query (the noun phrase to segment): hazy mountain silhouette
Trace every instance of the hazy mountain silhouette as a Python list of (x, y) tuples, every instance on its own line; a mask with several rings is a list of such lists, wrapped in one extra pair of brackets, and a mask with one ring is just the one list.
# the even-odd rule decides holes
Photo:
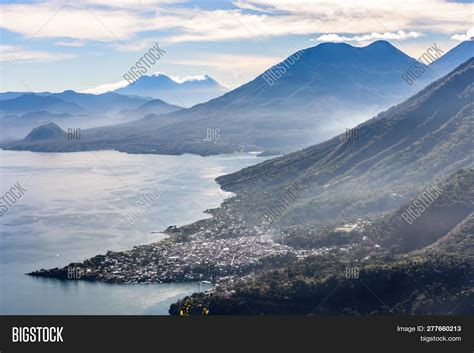
[(49, 124), (42, 125), (34, 129), (25, 137), (25, 141), (41, 141), (57, 139), (65, 139), (67, 135), (66, 132), (61, 129), (57, 124), (53, 123), (47, 123)]
[(430, 68), (434, 71), (436, 75), (442, 76), (448, 73), (454, 69), (461, 64), (474, 56), (474, 40), (469, 40), (463, 42), (459, 44), (430, 65)]
[(27, 93), (20, 96), (7, 100), (3, 100), (0, 109), (0, 114), (6, 115), (9, 114), (24, 114), (36, 111), (46, 111), (59, 114), (65, 113), (72, 114), (84, 113), (86, 109), (72, 102), (67, 102), (59, 98), (50, 96), (43, 96), (31, 93)]
[[(141, 120), (122, 125), (88, 131), (81, 146), (58, 144), (49, 146), (49, 150), (67, 151), (71, 150), (107, 148), (136, 153), (163, 153), (167, 154), (194, 153), (205, 155), (243, 150), (248, 151), (260, 150), (277, 153), (294, 150), (331, 137), (367, 119), (382, 109), (409, 96), (436, 76), (435, 72), (427, 67), (420, 79), (410, 86), (401, 77), (415, 61), (385, 41), (378, 41), (361, 48), (339, 43), (326, 43), (297, 52), (281, 63), (269, 69), (250, 82), (236, 89), (208, 102), (153, 118), (153, 114)], [(208, 129), (219, 129), (219, 140), (207, 139)], [(170, 79), (161, 74), (155, 77), (143, 78), (144, 85), (150, 78), (169, 83)], [(458, 47), (445, 54), (459, 59), (462, 55), (455, 54), (464, 47)], [(268, 77), (275, 77), (275, 72), (279, 72), (280, 79), (270, 81)]]
[(168, 113), (183, 109), (182, 107), (174, 105), (169, 104), (159, 99), (154, 99), (147, 102), (134, 109), (125, 109), (120, 111), (119, 114), (124, 116), (137, 118), (143, 118), (150, 114), (159, 115)]
[(204, 102), (217, 97), (227, 92), (227, 89), (209, 76), (205, 75), (201, 77), (186, 80), (182, 82), (178, 82), (161, 73), (149, 76), (144, 75), (132, 84), (120, 89), (115, 90), (115, 92), (128, 95), (157, 98), (165, 101), (165, 102), (179, 106), (190, 107), (196, 104)]

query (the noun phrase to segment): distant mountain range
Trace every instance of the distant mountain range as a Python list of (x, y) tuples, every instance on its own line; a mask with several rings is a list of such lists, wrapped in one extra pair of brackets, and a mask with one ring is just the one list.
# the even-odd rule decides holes
[[(156, 94), (160, 96), (170, 95), (170, 101), (177, 101), (181, 99), (172, 98), (174, 94), (191, 103), (202, 102), (221, 94), (227, 91), (215, 81), (207, 76), (186, 80), (181, 83), (176, 82), (162, 74), (151, 77), (142, 77), (135, 85), (122, 89), (126, 91), (131, 90), (133, 96), (111, 92), (99, 94), (81, 93), (70, 90), (59, 93), (41, 92), (37, 93), (23, 92), (8, 92), (0, 93), (0, 125), (2, 129), (1, 141), (23, 138), (33, 128), (45, 123), (52, 122), (59, 124), (64, 128), (87, 128), (117, 124), (150, 116), (155, 116), (176, 111), (182, 109), (181, 102), (177, 105), (169, 104), (165, 101), (151, 98)], [(140, 97), (140, 93), (134, 92), (137, 88), (142, 89), (146, 97)], [(60, 117), (59, 115), (68, 115), (71, 119), (63, 120), (65, 116)]]
[(82, 107), (73, 102), (63, 100), (54, 96), (39, 95), (31, 93), (28, 93), (14, 98), (1, 101), (0, 114), (6, 115), (9, 114), (24, 114), (36, 111), (47, 111), (50, 113), (62, 114), (66, 113), (71, 114), (77, 114), (84, 113), (87, 111)]
[[(87, 131), (80, 147), (68, 142), (49, 143), (48, 151), (61, 151), (106, 148), (135, 153), (162, 153), (169, 154), (192, 153), (205, 155), (238, 151), (263, 151), (268, 154), (279, 154), (298, 149), (331, 137), (367, 119), (375, 113), (412, 95), (454, 66), (461, 64), (472, 56), (473, 41), (466, 42), (454, 48), (428, 67), (420, 63), (424, 68), (424, 72), (412, 85), (408, 85), (401, 77), (416, 61), (385, 41), (377, 41), (365, 47), (354, 47), (341, 43), (325, 43), (297, 52), (281, 63), (269, 69), (247, 84), (210, 101), (185, 109), (121, 125)], [(153, 86), (159, 81), (175, 86), (164, 74), (151, 77), (144, 77), (128, 88)], [(280, 78), (270, 83), (264, 78), (281, 71), (283, 67), (285, 71)], [(219, 139), (209, 140), (206, 133), (211, 129), (219, 129)], [(37, 151), (39, 147), (32, 144), (27, 147)], [(134, 92), (117, 90), (129, 94)]]
[(149, 100), (141, 97), (130, 97), (114, 93), (91, 94), (80, 93), (70, 90), (59, 93), (42, 92), (40, 93), (16, 92), (10, 92), (0, 93), (0, 101), (1, 103), (0, 114), (24, 114), (39, 111), (47, 111), (51, 113), (62, 113), (75, 114), (82, 113), (105, 114), (116, 113), (123, 109), (130, 109), (135, 108)]
[(213, 79), (207, 75), (191, 78), (178, 82), (163, 73), (148, 76), (144, 75), (132, 84), (114, 91), (114, 92), (127, 95), (156, 98), (177, 106), (190, 107), (196, 104), (206, 102), (212, 99), (220, 96), (228, 91), (228, 90)]
[(34, 128), (46, 123), (53, 122), (65, 128), (79, 128), (83, 129), (93, 127), (117, 124), (136, 119), (140, 119), (152, 113), (156, 115), (172, 112), (182, 108), (171, 105), (159, 100), (150, 100), (140, 97), (131, 97), (115, 93), (93, 94), (78, 93), (70, 90), (59, 93), (51, 93), (47, 92), (37, 93), (8, 92), (0, 94), (0, 124), (3, 140), (21, 138)]

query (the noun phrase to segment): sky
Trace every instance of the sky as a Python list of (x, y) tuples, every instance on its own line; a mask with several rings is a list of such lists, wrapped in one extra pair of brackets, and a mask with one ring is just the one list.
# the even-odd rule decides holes
[(340, 0), (314, 1), (266, 0), (204, 1), (164, 0), (94, 0), (10, 1), (0, 0), (0, 91), (43, 91), (58, 92), (70, 89), (83, 92), (99, 93), (125, 85), (123, 75), (156, 44), (165, 51), (158, 61), (148, 69), (147, 74), (162, 72), (178, 80), (207, 74), (231, 90), (251, 80), (271, 66), (283, 60), (294, 52), (326, 42), (344, 42), (354, 46), (365, 46), (376, 40), (385, 39), (410, 56), (417, 58), (434, 43), (445, 52), (462, 42), (474, 36), (474, 10), (472, 1), (419, 0), (395, 1), (373, 0), (362, 1)]

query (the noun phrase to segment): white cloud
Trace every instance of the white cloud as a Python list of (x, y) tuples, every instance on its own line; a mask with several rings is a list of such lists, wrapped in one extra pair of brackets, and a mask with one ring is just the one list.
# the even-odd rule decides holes
[(436, 32), (450, 34), (455, 31), (468, 30), (466, 20), (472, 11), (472, 4), (451, 2), (439, 0), (408, 0), (403, 3), (377, 0), (345, 1), (340, 0), (328, 1), (315, 1), (241, 0), (233, 2), (237, 9), (230, 11), (220, 9), (210, 10), (197, 7), (192, 8), (172, 5), (174, 1), (165, 3), (149, 0), (136, 1), (128, 0), (85, 0), (86, 9), (80, 1), (65, 1), (66, 5), (59, 5), (63, 2), (8, 4), (0, 5), (2, 16), (1, 27), (28, 37), (45, 38), (50, 37), (100, 41), (129, 43), (133, 51), (143, 47), (145, 43), (132, 43), (142, 32), (161, 31), (176, 32), (170, 42), (234, 40), (277, 37), (277, 36), (346, 33), (362, 36), (368, 33), (392, 33), (397, 29), (411, 30), (415, 33), (424, 32)]
[[(182, 3), (187, 1), (185, 0), (82, 0), (83, 3), (94, 5), (99, 5), (115, 7), (133, 8), (137, 8), (147, 6), (154, 6), (152, 5), (158, 6), (162, 5), (166, 3)], [(66, 4), (72, 0), (65, 0)]]
[(181, 83), (189, 81), (201, 81), (206, 80), (208, 76), (206, 75), (192, 75), (183, 77), (179, 76), (171, 75), (166, 75), (169, 77), (174, 81), (178, 83)]
[(341, 36), (337, 34), (327, 34), (319, 36), (315, 41), (332, 42), (367, 42), (375, 40), (405, 40), (411, 38), (417, 38), (425, 35), (423, 33), (411, 31), (412, 32), (406, 32), (402, 30), (397, 31), (399, 32), (390, 32), (378, 33), (374, 32), (372, 33), (359, 36), (350, 36), (352, 37), (345, 36)]
[(5, 62), (30, 61), (48, 62), (55, 61), (72, 58), (75, 56), (68, 54), (60, 54), (42, 51), (25, 50), (21, 45), (0, 45), (0, 61)]
[(281, 58), (270, 56), (244, 55), (239, 55), (215, 53), (207, 53), (206, 55), (200, 56), (195, 56), (194, 58), (173, 60), (171, 64), (184, 65), (206, 66), (215, 67), (220, 70), (235, 69), (239, 68), (241, 69), (246, 67), (251, 68), (258, 67), (256, 72), (260, 72), (262, 68), (266, 69), (274, 65), (282, 60)]
[[(128, 83), (125, 79), (114, 83), (102, 84), (96, 87), (87, 89), (77, 91), (83, 93), (87, 93), (98, 94), (113, 91), (120, 88), (127, 87)], [(173, 80), (178, 83), (182, 83), (188, 81), (202, 80), (206, 79), (206, 75), (200, 75), (181, 77), (168, 74), (161, 72), (155, 72), (151, 76), (163, 75), (167, 76)]]
[(398, 29), (411, 29), (424, 32), (440, 32), (448, 34), (460, 29), (459, 27), (468, 27), (466, 23), (472, 15), (472, 4), (455, 2), (443, 0), (404, 0), (403, 2), (375, 0), (360, 0), (356, 1), (338, 0), (331, 1), (321, 0), (307, 0), (303, 2), (288, 0), (240, 0), (233, 3), (243, 9), (250, 7), (282, 16), (296, 16), (302, 18), (311, 18), (313, 22), (313, 30), (317, 33), (347, 33), (358, 34), (376, 32), (391, 32)]
[(137, 52), (135, 51), (141, 52), (149, 49), (153, 47), (157, 42), (161, 48), (161, 45), (162, 41), (156, 38), (152, 39), (135, 39), (137, 38), (126, 41), (112, 42), (111, 45), (115, 50), (123, 52)]
[(206, 53), (206, 55), (197, 56), (187, 59), (173, 60), (171, 64), (187, 66), (201, 67), (204, 72), (213, 70), (212, 77), (216, 79), (225, 86), (229, 88), (234, 88), (241, 85), (243, 82), (247, 82), (253, 79), (267, 69), (283, 60), (281, 57), (273, 56), (241, 55), (214, 53)]
[(10, 31), (22, 34), (26, 37), (43, 38), (69, 38), (81, 40), (89, 40), (113, 42), (118, 42), (133, 38), (135, 34), (143, 31), (175, 28), (179, 24), (182, 17), (156, 11), (156, 16), (146, 16), (134, 11), (119, 9), (92, 9), (84, 7), (62, 7), (51, 4), (35, 4), (16, 4), (0, 5), (2, 17), (1, 27)]
[(50, 0), (49, 3), (52, 3), (58, 6), (68, 6), (75, 7), (94, 6), (108, 7), (113, 8), (136, 9), (143, 9), (144, 7), (151, 8), (158, 8), (165, 4), (186, 2), (186, 0)]
[(93, 88), (78, 90), (78, 92), (82, 93), (86, 93), (99, 94), (115, 90), (121, 88), (122, 88), (128, 85), (128, 83), (126, 80), (122, 80), (114, 83), (103, 84)]
[(60, 41), (53, 43), (57, 46), (61, 46), (76, 47), (81, 47), (85, 45), (85, 43), (84, 41), (76, 40), (74, 41)]
[(471, 29), (467, 30), (465, 34), (456, 34), (450, 37), (453, 39), (459, 41), (464, 41), (474, 39), (474, 28), (469, 28)]

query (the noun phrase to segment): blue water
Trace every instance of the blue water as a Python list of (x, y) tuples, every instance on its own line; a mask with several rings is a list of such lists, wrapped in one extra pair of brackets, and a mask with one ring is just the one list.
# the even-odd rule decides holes
[[(166, 314), (171, 303), (186, 295), (210, 288), (210, 284), (188, 283), (174, 284), (120, 285), (70, 280), (64, 281), (31, 277), (23, 274), (41, 268), (61, 267), (110, 250), (126, 250), (136, 245), (150, 243), (164, 238), (165, 234), (157, 233), (170, 225), (183, 225), (209, 216), (202, 211), (217, 207), (230, 194), (221, 190), (214, 180), (217, 176), (235, 171), (264, 160), (252, 154), (242, 154), (205, 157), (190, 155), (174, 156), (152, 155), (132, 155), (111, 151), (64, 153), (42, 153), (7, 151), (0, 150), (0, 165), (1, 195), (17, 182), (28, 191), (0, 218), (0, 314)], [(132, 208), (137, 200), (155, 184), (159, 185), (161, 191), (153, 204), (141, 210), (145, 213), (132, 224), (123, 215)]]

